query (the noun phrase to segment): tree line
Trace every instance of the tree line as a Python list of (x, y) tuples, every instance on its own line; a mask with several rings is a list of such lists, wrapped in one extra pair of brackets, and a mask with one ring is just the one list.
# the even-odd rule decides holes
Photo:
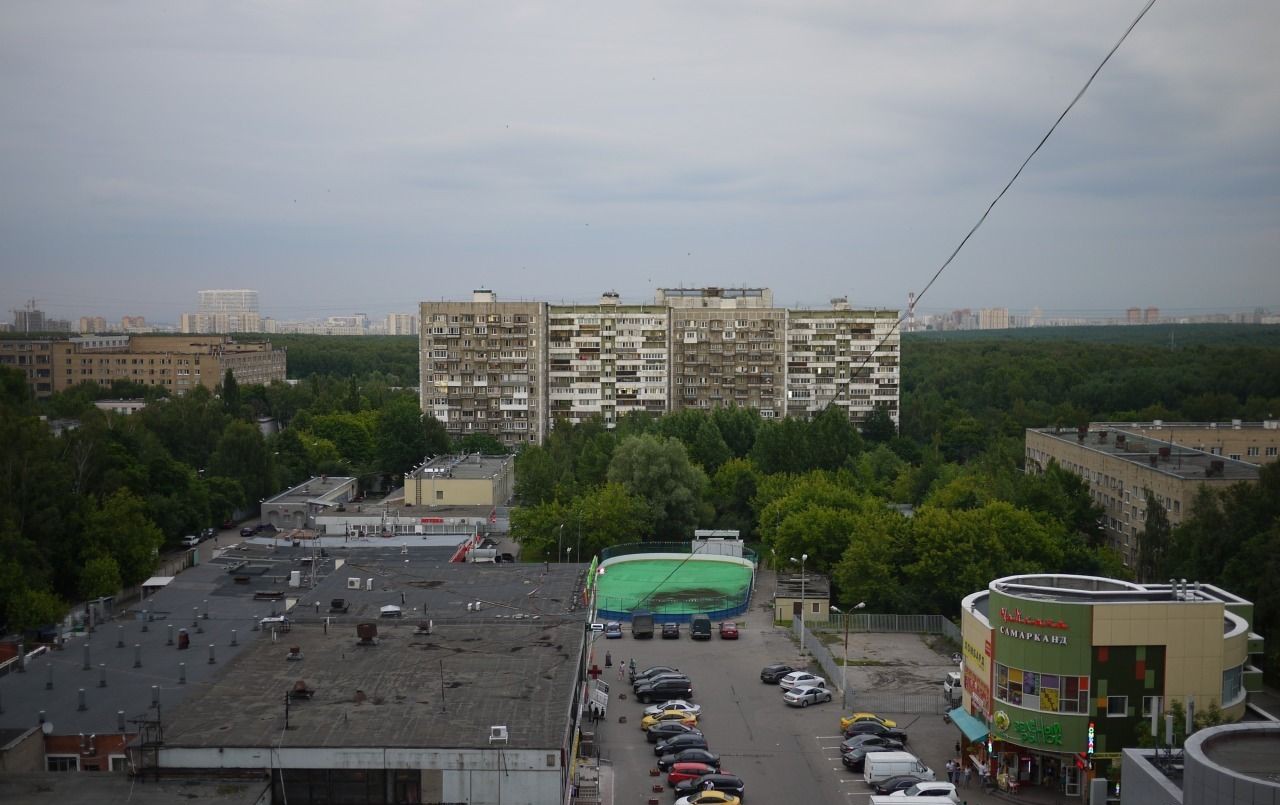
[[(214, 394), (202, 387), (172, 398), (161, 389), (120, 381), (107, 388), (86, 382), (45, 400), (33, 399), (21, 373), (0, 366), (0, 631), (26, 629), (57, 621), (74, 602), (111, 594), (144, 581), (155, 567), (159, 550), (177, 546), (182, 537), (236, 517), (256, 514), (260, 501), (317, 474), (357, 476), (362, 489), (384, 488), (428, 456), (458, 451), (506, 452), (502, 444), (487, 436), (469, 436), (455, 444), (437, 419), (422, 414), (416, 391), (400, 388), (379, 371), (352, 378), (315, 373), (298, 383), (240, 387), (229, 371)], [(98, 410), (93, 401), (105, 398), (145, 398), (148, 406), (129, 417)], [(75, 426), (55, 432), (48, 420), (74, 420)], [(261, 427), (267, 418), (277, 429)]]

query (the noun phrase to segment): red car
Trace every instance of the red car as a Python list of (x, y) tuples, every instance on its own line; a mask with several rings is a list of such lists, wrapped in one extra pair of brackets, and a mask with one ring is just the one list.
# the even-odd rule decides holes
[(717, 773), (718, 770), (711, 766), (703, 763), (682, 762), (673, 764), (668, 774), (668, 785), (673, 786), (680, 781), (696, 779), (708, 774)]
[(719, 626), (719, 632), (721, 639), (738, 639), (738, 628), (735, 622), (721, 622)]

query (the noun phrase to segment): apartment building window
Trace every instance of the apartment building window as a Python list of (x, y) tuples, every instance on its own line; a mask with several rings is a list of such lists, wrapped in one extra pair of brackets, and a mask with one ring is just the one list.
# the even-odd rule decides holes
[(79, 770), (79, 760), (77, 756), (72, 755), (68, 756), (60, 755), (46, 755), (46, 770), (50, 772), (66, 772)]
[(1269, 457), (1276, 457), (1278, 453), (1278, 449), (1275, 445), (1266, 447), (1265, 455)]
[(1230, 454), (1228, 457), (1232, 460), (1238, 461), (1241, 460), (1241, 455), (1237, 453), (1233, 454)]
[(1127, 696), (1107, 696), (1107, 717), (1125, 717), (1127, 714)]
[(1255, 457), (1259, 455), (1259, 446), (1251, 446), (1247, 448), (1247, 456)]

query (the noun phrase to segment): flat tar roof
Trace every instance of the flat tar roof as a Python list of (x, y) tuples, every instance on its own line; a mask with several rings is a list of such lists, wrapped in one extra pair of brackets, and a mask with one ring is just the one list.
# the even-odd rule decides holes
[[(1058, 440), (1183, 479), (1220, 479), (1228, 481), (1258, 480), (1259, 468), (1255, 465), (1233, 460), (1145, 435), (1140, 435), (1122, 428), (1102, 427), (1090, 430), (1084, 440), (1080, 441), (1076, 431), (1052, 428), (1038, 428), (1028, 429)], [(1218, 463), (1222, 468), (1220, 474), (1209, 474)], [(1122, 433), (1125, 439), (1118, 443), (1114, 437)], [(1162, 448), (1169, 450), (1167, 457), (1160, 454)]]
[(443, 479), (447, 478), (469, 480), (488, 479), (503, 470), (505, 466), (514, 460), (514, 456), (486, 456), (478, 454), (442, 456), (436, 457), (414, 471), (411, 475), (415, 478), (429, 479), (433, 477)]
[(305, 503), (311, 500), (322, 499), (336, 491), (354, 479), (350, 477), (334, 476), (318, 476), (281, 493), (265, 501), (264, 504), (282, 504), (286, 503), (299, 504)]
[[(0, 693), (4, 704), (0, 727), (23, 728), (38, 725), (41, 710), (57, 735), (119, 732), (117, 711), (124, 710), (126, 720), (141, 717), (151, 706), (151, 686), (159, 686), (162, 709), (166, 709), (197, 690), (210, 685), (227, 662), (254, 640), (253, 625), (270, 611), (271, 603), (253, 600), (252, 596), (226, 594), (224, 590), (231, 581), (222, 565), (210, 563), (188, 569), (152, 595), (111, 621), (98, 625), (92, 633), (74, 635), (58, 647), (28, 661), (26, 673), (9, 673), (0, 678)], [(176, 647), (178, 630), (187, 629), (191, 647), (184, 651)], [(78, 710), (78, 690), (85, 689), (86, 710)], [(179, 684), (179, 663), (185, 663), (187, 683)], [(135, 645), (140, 646), (142, 666), (135, 669)], [(89, 644), (89, 670), (84, 669), (84, 645)], [(107, 687), (99, 687), (102, 663), (105, 667)], [(215, 663), (209, 664), (208, 645), (215, 645)], [(175, 643), (169, 645), (169, 624), (174, 626)], [(232, 629), (237, 631), (237, 646), (230, 646)], [(126, 732), (136, 728), (126, 723)]]
[[(586, 610), (577, 596), (584, 568), (574, 565), (515, 564), (483, 565), (420, 560), (393, 550), (351, 551), (344, 563), (308, 591), (291, 613), (292, 624), (276, 643), (261, 639), (229, 665), (218, 684), (183, 702), (165, 728), (166, 747), (364, 747), (486, 748), (491, 725), (508, 726), (510, 748), (555, 748), (563, 742), (585, 636)], [(284, 729), (284, 696), (301, 679), (314, 697), (290, 703), (288, 731)], [(357, 623), (377, 623), (377, 645), (357, 646)], [(384, 606), (401, 606), (404, 618), (377, 617)], [(332, 598), (343, 598), (350, 612), (329, 614)], [(300, 649), (302, 661), (285, 659), (294, 645)], [(348, 588), (348, 579), (360, 579), (360, 589)], [(419, 627), (431, 620), (430, 634)]]

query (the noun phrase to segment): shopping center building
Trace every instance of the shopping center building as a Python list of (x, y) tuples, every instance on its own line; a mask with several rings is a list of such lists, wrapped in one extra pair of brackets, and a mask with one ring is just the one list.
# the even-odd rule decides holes
[(1262, 651), (1262, 638), (1251, 632), (1253, 604), (1219, 588), (1202, 583), (1140, 584), (1098, 577), (1046, 574), (1005, 577), (964, 598), (962, 610), (964, 696), (962, 705), (950, 714), (963, 736), (963, 753), (981, 774), (984, 770), (1003, 788), (1034, 786), (1054, 789), (1069, 796), (1085, 796), (1088, 779), (1118, 774), (1121, 749), (1137, 746), (1153, 712), (1164, 713), (1176, 702), (1197, 711), (1218, 706), (1229, 721), (1244, 713), (1247, 691), (1261, 687), (1261, 672), (1254, 666)]

